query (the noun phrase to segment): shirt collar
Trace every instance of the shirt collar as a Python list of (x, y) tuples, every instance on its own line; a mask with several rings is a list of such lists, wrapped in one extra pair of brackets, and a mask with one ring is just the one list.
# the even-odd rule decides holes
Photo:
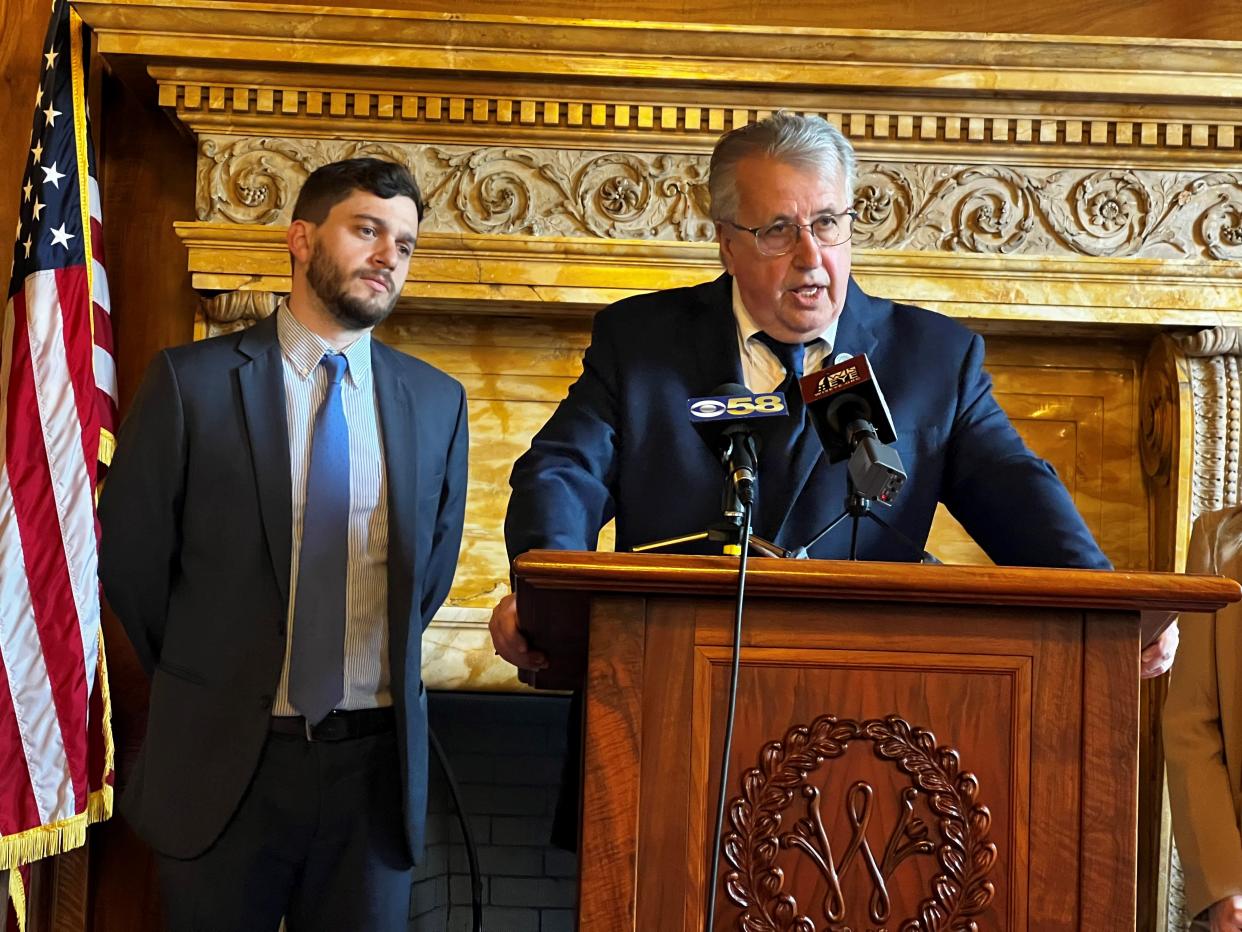
[[(732, 308), (744, 346), (762, 329), (754, 322), (741, 297), (739, 287), (735, 278), (731, 282), (732, 296)], [(837, 315), (828, 326), (822, 332), (811, 337), (804, 342), (809, 343), (817, 339), (822, 339), (827, 347), (827, 352), (831, 353), (835, 340), (841, 315)]]
[[(337, 352), (328, 342), (305, 327), (291, 312), (287, 297), (280, 301), (277, 310), (277, 334), (283, 355), (302, 379), (307, 379), (312, 375), (324, 354)], [(371, 369), (371, 335), (369, 329), (342, 352), (347, 361), (346, 381), (355, 387), (365, 384), (369, 378)]]

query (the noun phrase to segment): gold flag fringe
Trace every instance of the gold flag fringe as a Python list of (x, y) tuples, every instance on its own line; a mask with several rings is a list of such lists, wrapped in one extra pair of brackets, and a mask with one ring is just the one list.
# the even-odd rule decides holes
[(17, 922), (18, 932), (25, 932), (26, 928), (27, 907), (25, 887), (18, 871), (14, 869), (9, 872), (9, 887), (8, 894)]
[(90, 793), (86, 810), (67, 819), (33, 828), (13, 835), (0, 837), (0, 870), (13, 870), (22, 865), (80, 847), (85, 843), (87, 826), (105, 820), (113, 814), (113, 788), (109, 785)]
[(116, 441), (114, 434), (106, 428), (100, 427), (100, 433), (98, 455), (98, 461), (106, 466), (110, 464), (115, 451)]

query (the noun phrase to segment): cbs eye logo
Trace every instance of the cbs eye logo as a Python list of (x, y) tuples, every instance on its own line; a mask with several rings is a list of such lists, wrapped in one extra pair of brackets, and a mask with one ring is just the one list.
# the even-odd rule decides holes
[(715, 418), (725, 413), (727, 409), (725, 404), (719, 400), (710, 398), (697, 401), (691, 405), (691, 412), (693, 416), (701, 418)]

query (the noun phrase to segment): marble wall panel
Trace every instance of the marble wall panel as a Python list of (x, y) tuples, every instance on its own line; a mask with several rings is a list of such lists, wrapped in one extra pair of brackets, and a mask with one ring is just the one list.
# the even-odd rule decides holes
[[(993, 376), (997, 399), (1029, 446), (1053, 465), (1071, 493), (1088, 526), (1116, 567), (1128, 569), (1148, 569), (1148, 512), (1140, 458), (1135, 445), (1139, 427), (1138, 389), (1143, 347), (1139, 344), (1086, 345), (1065, 341), (993, 336), (988, 342), (988, 368)], [(990, 561), (943, 508), (939, 509), (928, 547), (947, 563), (985, 563)]]

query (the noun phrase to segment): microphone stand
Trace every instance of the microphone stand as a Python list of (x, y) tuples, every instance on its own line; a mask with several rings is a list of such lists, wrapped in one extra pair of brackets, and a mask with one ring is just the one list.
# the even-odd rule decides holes
[[(751, 532), (750, 521), (745, 519), (751, 504), (744, 502), (739, 491), (738, 473), (742, 471), (729, 472), (729, 458), (727, 450), (722, 456), (726, 471), (725, 482), (722, 500), (722, 520), (704, 529), (633, 546), (630, 551), (636, 553), (651, 552), (690, 543), (705, 541), (722, 544), (722, 554), (736, 556), (742, 553), (741, 541), (745, 539), (748, 545), (747, 551), (768, 557), (786, 558), (792, 555), (790, 551)], [(752, 473), (750, 489), (754, 488), (754, 479)]]
[(860, 523), (863, 518), (871, 519), (888, 533), (903, 543), (917, 556), (920, 563), (940, 564), (936, 557), (920, 547), (901, 531), (884, 521), (871, 507), (875, 500), (864, 495), (858, 491), (852, 478), (847, 474), (847, 494), (843, 512), (813, 537), (809, 543), (792, 554), (796, 557), (805, 558), (809, 550), (847, 518), (851, 518), (851, 537), (850, 550), (848, 559), (854, 561), (858, 559), (857, 552), (858, 535)]
[[(710, 526), (703, 530), (637, 545), (631, 548), (631, 552), (638, 553), (651, 552), (658, 550), (701, 541), (718, 542), (723, 544), (722, 552), (726, 555), (740, 555), (742, 549), (740, 545), (741, 534), (738, 525), (727, 520)], [(748, 551), (759, 555), (782, 558), (786, 558), (792, 555), (790, 551), (753, 533), (749, 533), (746, 538), (748, 543)]]

